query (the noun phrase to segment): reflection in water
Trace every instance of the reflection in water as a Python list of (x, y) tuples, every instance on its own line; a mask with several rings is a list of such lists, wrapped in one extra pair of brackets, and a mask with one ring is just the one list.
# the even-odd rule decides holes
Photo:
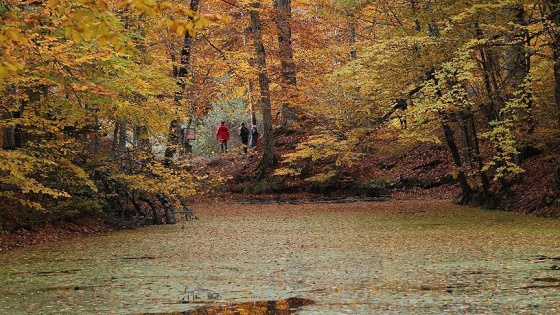
[(311, 305), (316, 304), (311, 300), (300, 298), (290, 298), (285, 300), (237, 303), (223, 304), (215, 304), (198, 307), (192, 310), (184, 312), (166, 313), (160, 313), (157, 315), (241, 315), (287, 315), (292, 314), (300, 308), (307, 305)]

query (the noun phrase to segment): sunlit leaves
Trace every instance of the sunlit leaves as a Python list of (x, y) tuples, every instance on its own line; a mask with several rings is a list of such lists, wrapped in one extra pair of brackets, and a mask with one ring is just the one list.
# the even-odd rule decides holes
[(495, 152), (491, 159), (485, 164), (485, 170), (495, 169), (494, 174), (494, 178), (499, 179), (524, 173), (525, 171), (517, 162), (515, 158), (523, 144), (523, 137), (527, 132), (530, 127), (527, 120), (531, 110), (529, 105), (532, 101), (532, 97), (531, 88), (532, 84), (530, 75), (528, 76), (520, 91), (516, 93), (514, 98), (510, 99), (500, 111), (500, 115), (502, 119), (492, 122), (492, 129), (482, 136), (491, 141), (495, 148)]
[[(115, 160), (108, 159), (107, 142), (116, 122), (125, 121), (143, 128), (142, 142), (157, 146), (167, 131), (168, 121), (179, 112), (172, 95), (178, 87), (169, 74), (172, 67), (167, 55), (157, 55), (158, 51), (140, 51), (139, 46), (146, 47), (154, 34), (169, 29), (181, 36), (206, 28), (212, 22), (225, 21), (226, 17), (215, 15), (200, 15), (181, 5), (152, 1), (108, 1), (96, 0), (52, 1), (21, 4), (16, 1), (0, 5), (0, 46), (1, 112), (0, 129), (23, 131), (25, 141), (12, 151), (0, 150), (3, 162), (1, 182), (8, 191), (3, 197), (20, 201), (33, 209), (46, 209), (56, 200), (84, 194), (92, 196), (98, 193), (98, 187), (92, 176), (103, 169), (130, 187), (151, 192), (180, 193), (185, 196), (191, 195), (195, 190), (194, 179), (186, 173), (175, 176), (156, 159), (149, 167), (123, 178)], [(154, 157), (132, 152), (128, 158), (143, 162)], [(21, 111), (17, 118), (11, 116)]]
[[(362, 130), (357, 129), (347, 135), (324, 132), (316, 135), (312, 135), (305, 141), (298, 144), (295, 152), (285, 154), (283, 163), (287, 166), (278, 169), (274, 175), (284, 176), (282, 175), (299, 175), (299, 171), (290, 168), (290, 164), (307, 160), (314, 162), (323, 162), (332, 161), (335, 167), (346, 166), (352, 166), (361, 155), (353, 150), (354, 147), (359, 141)], [(308, 180), (312, 181), (324, 181), (332, 177), (337, 173), (334, 169), (325, 173), (318, 174)]]
[[(37, 42), (29, 43), (30, 37), (35, 41), (41, 28), (55, 31), (53, 39), (71, 39), (75, 44), (83, 41), (94, 42), (104, 45), (111, 44), (118, 53), (128, 53), (134, 50), (133, 46), (123, 33), (119, 24), (118, 13), (114, 10), (135, 10), (161, 19), (174, 32), (180, 35), (184, 35), (188, 32), (192, 34), (198, 30), (205, 28), (212, 22), (228, 22), (228, 17), (220, 15), (200, 15), (182, 6), (175, 6), (168, 2), (159, 2), (148, 0), (136, 0), (114, 1), (92, 0), (64, 1), (53, 0), (40, 4), (36, 4), (30, 7), (22, 9), (14, 5), (6, 4), (5, 7), (10, 8), (0, 18), (4, 25), (0, 29), (0, 49), (9, 52), (15, 50), (33, 50), (38, 48)], [(0, 61), (0, 78), (5, 77), (24, 68), (25, 62), (19, 54), (6, 54)], [(50, 20), (50, 25), (43, 20), (40, 28), (36, 23), (41, 18)], [(62, 34), (56, 32), (55, 30), (62, 30)]]
[(43, 184), (31, 176), (41, 170), (47, 170), (54, 166), (53, 162), (20, 152), (16, 151), (12, 151), (0, 150), (0, 159), (9, 163), (0, 163), (0, 184), (10, 186), (19, 187), (19, 193), (7, 191), (6, 197), (17, 199), (22, 205), (30, 207), (37, 210), (45, 210), (41, 204), (35, 201), (30, 200), (29, 196), (38, 195), (46, 196), (57, 199), (71, 197), (68, 193), (62, 190), (54, 189)]

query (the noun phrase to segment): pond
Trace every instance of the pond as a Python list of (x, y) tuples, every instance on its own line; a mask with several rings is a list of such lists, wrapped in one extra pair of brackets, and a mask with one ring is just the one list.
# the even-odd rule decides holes
[(218, 202), (193, 206), (199, 220), (179, 223), (173, 226), (157, 226), (65, 241), (0, 254), (0, 313), (13, 314), (219, 314), (382, 314), (497, 313), (560, 313), (560, 221), (504, 212), (483, 210), (456, 206), (445, 200), (419, 201), (404, 201), (338, 203), (260, 204)]

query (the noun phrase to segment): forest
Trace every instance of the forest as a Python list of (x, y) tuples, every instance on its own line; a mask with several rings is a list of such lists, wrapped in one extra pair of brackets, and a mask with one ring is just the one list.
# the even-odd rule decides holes
[[(435, 189), (433, 195), (450, 195), (459, 204), (554, 215), (560, 203), (560, 0), (271, 0), (201, 0), (181, 1), (128, 0), (0, 1), (0, 229), (2, 233), (96, 217), (117, 224), (174, 224), (179, 216), (196, 217), (189, 207), (193, 199), (218, 193), (232, 195), (284, 194), (351, 195), (378, 197)], [(240, 122), (258, 126), (260, 136), (256, 154), (242, 155), (237, 132)], [(219, 154), (214, 130), (222, 119), (229, 125), (232, 138), (228, 155)]]

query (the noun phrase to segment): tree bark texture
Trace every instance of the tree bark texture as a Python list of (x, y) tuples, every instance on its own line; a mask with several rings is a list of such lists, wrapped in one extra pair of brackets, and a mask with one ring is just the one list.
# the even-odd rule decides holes
[(457, 179), (461, 188), (462, 192), (461, 204), (466, 204), (469, 202), (472, 195), (472, 189), (468, 183), (467, 178), (462, 168), (463, 167), (459, 151), (456, 145), (455, 140), (454, 134), (450, 126), (446, 122), (442, 122), (442, 127), (447, 144), (450, 150), (455, 164), (459, 169)]
[(152, 219), (153, 224), (159, 225), (163, 224), (163, 220), (154, 201), (148, 196), (147, 196), (145, 192), (141, 192), (139, 196), (139, 200), (144, 202), (148, 204), (148, 205), (152, 211), (153, 218)]
[(560, 125), (560, 31), (557, 29), (560, 28), (560, 0), (550, 0), (550, 18), (552, 22), (555, 29), (550, 31), (552, 39), (552, 44), (551, 42), (552, 49), (554, 68), (554, 77), (555, 85), (554, 89), (555, 103), (558, 113), (557, 120)]
[[(178, 105), (183, 98), (187, 87), (187, 78), (189, 74), (190, 63), (194, 39), (187, 30), (184, 38), (180, 56), (180, 65), (177, 70), (174, 65), (173, 73), (176, 77), (178, 86), (180, 90), (175, 94), (175, 101)], [(172, 121), (170, 125), (168, 137), (168, 146), (165, 151), (165, 164), (169, 166), (173, 157), (177, 151), (177, 146), (184, 144), (180, 142), (181, 137), (179, 137), (181, 124), (180, 119), (177, 118)], [(189, 9), (193, 11), (198, 11), (199, 4), (200, 0), (191, 0), (190, 2)]]
[(356, 43), (356, 27), (354, 21), (354, 16), (352, 13), (349, 17), (348, 28), (349, 42), (348, 42), (351, 48), (350, 51), (350, 58), (353, 60), (357, 58), (357, 53), (355, 45)]
[[(276, 14), (275, 15), (274, 21), (278, 30), (278, 40), (282, 77), (284, 89), (289, 89), (297, 85), (296, 73), (296, 66), (294, 60), (294, 53), (292, 43), (291, 27), (290, 23), (291, 17), (291, 0), (274, 0), (273, 3)], [(288, 125), (297, 118), (297, 112), (293, 105), (288, 102), (284, 102), (282, 105), (282, 115), (284, 122)]]
[(276, 13), (274, 21), (278, 30), (278, 39), (280, 58), (282, 70), (282, 77), (286, 83), (294, 86), (297, 84), (296, 75), (296, 66), (294, 60), (294, 53), (292, 43), (292, 38), (290, 21), (291, 17), (291, 0), (274, 0), (274, 6)]
[(156, 196), (160, 202), (164, 210), (165, 217), (167, 225), (168, 224), (175, 224), (176, 222), (173, 206), (170, 200), (167, 196), (167, 195), (160, 193), (159, 192)]
[(128, 123), (126, 119), (124, 119), (119, 122), (118, 142), (117, 151), (118, 156), (122, 156), (124, 153), (126, 148), (127, 134), (127, 129)]
[(263, 118), (263, 132), (264, 150), (261, 165), (261, 173), (262, 175), (267, 168), (275, 163), (274, 152), (274, 144), (272, 130), (272, 122), (271, 103), (269, 87), (269, 80), (266, 65), (266, 55), (262, 37), (262, 26), (260, 18), (260, 5), (258, 1), (251, 4), (250, 16), (254, 46), (257, 59), (257, 63), (260, 94), (260, 100)]

